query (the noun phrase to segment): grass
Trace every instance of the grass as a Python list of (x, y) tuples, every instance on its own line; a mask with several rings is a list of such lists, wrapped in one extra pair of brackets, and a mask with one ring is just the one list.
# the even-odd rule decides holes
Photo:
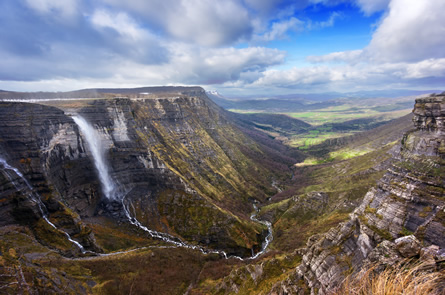
[[(383, 176), (385, 170), (378, 171), (372, 168), (391, 157), (388, 152), (391, 146), (387, 146), (381, 150), (367, 153), (363, 155), (340, 161), (332, 158), (321, 159), (309, 158), (303, 163), (296, 167), (295, 174), (298, 178), (299, 186), (295, 188), (293, 195), (301, 197), (296, 201), (290, 199), (282, 201), (263, 207), (261, 211), (261, 216), (273, 216), (275, 236), (271, 247), (278, 250), (287, 251), (303, 246), (311, 235), (325, 232), (339, 223), (347, 220), (350, 213), (365, 195), (368, 190)], [(314, 192), (323, 192), (328, 194), (326, 205), (309, 204), (308, 194)]]
[(445, 271), (435, 271), (429, 272), (424, 270), (429, 266), (419, 263), (413, 266), (404, 264), (397, 265), (393, 268), (388, 268), (381, 272), (377, 272), (378, 264), (363, 270), (359, 273), (355, 275), (351, 275), (346, 278), (339, 287), (329, 293), (331, 295), (386, 295), (398, 294), (411, 295), (436, 295), (443, 294), (445, 278)]
[[(304, 151), (315, 145), (321, 144), (326, 141), (356, 134), (362, 131), (372, 129), (383, 123), (403, 116), (411, 112), (411, 109), (403, 109), (397, 108), (393, 105), (384, 105), (385, 102), (361, 104), (360, 102), (345, 102), (344, 104), (307, 111), (296, 112), (292, 111), (286, 112), (274, 111), (267, 108), (254, 110), (238, 109), (230, 109), (231, 112), (246, 114), (277, 114), (296, 119), (295, 122), (300, 122), (312, 125), (295, 129), (288, 127), (293, 124), (282, 124), (279, 117), (275, 117), (277, 122), (269, 121), (266, 123), (261, 123), (254, 117), (250, 118), (256, 127), (273, 138), (291, 147), (296, 147)], [(342, 159), (354, 157), (363, 153), (350, 153)]]
[(294, 147), (298, 147), (301, 149), (307, 149), (311, 146), (319, 144), (327, 140), (356, 134), (366, 128), (370, 122), (366, 123), (362, 122), (363, 123), (356, 122), (350, 124), (354, 125), (356, 130), (350, 128), (352, 126), (343, 126), (344, 130), (338, 124), (335, 128), (330, 124), (349, 123), (346, 121), (357, 119), (372, 119), (373, 124), (398, 118), (410, 112), (407, 110), (388, 112), (384, 113), (370, 110), (366, 110), (355, 113), (354, 112), (336, 111), (328, 111), (296, 113), (288, 113), (287, 115), (301, 120), (314, 126), (315, 129), (309, 130), (308, 132), (292, 135), (288, 144)]
[(327, 123), (337, 123), (342, 122), (353, 119), (363, 118), (375, 116), (379, 112), (362, 113), (351, 113), (337, 112), (321, 111), (316, 112), (312, 112), (292, 113), (286, 113), (286, 115), (302, 120), (305, 122), (315, 126), (318, 126)]
[(369, 118), (375, 118), (379, 120), (383, 121), (400, 117), (409, 113), (411, 109), (400, 110), (392, 111), (388, 112), (383, 110), (376, 110), (372, 108), (368, 107), (360, 107), (343, 105), (319, 110), (315, 111), (301, 112), (283, 113), (289, 116), (299, 119), (314, 126), (319, 126), (323, 124), (330, 123), (339, 123), (354, 119)]
[(354, 132), (335, 132), (327, 131), (313, 130), (306, 133), (292, 136), (288, 144), (293, 147), (297, 147), (302, 150), (308, 149), (311, 146), (319, 144), (323, 142), (328, 139), (337, 138), (354, 134)]
[(251, 262), (234, 264), (229, 266), (227, 262), (222, 263), (222, 261), (209, 263), (204, 267), (200, 275), (199, 283), (191, 290), (190, 294), (196, 295), (201, 294), (230, 294), (234, 293), (242, 295), (255, 294), (268, 294), (275, 284), (284, 280), (295, 271), (295, 267), (301, 262), (301, 256), (295, 253), (284, 254), (274, 251), (270, 251), (259, 260)]
[(329, 154), (331, 158), (334, 158), (340, 160), (344, 160), (353, 158), (367, 154), (371, 150), (362, 149), (364, 150), (348, 149), (343, 149), (333, 152), (332, 152)]

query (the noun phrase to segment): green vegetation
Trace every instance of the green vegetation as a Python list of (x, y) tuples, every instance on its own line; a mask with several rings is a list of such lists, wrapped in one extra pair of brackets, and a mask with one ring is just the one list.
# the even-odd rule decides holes
[[(285, 279), (293, 272), (295, 268), (301, 261), (301, 256), (295, 253), (283, 254), (272, 250), (259, 261), (254, 261), (249, 263), (234, 265), (230, 268), (226, 268), (221, 274), (216, 271), (211, 271), (208, 267), (204, 267), (197, 285), (190, 294), (225, 294), (232, 293), (248, 295), (249, 294), (267, 294), (275, 284)], [(211, 266), (215, 267), (214, 262)]]
[[(333, 104), (325, 103), (314, 104), (308, 109), (302, 106), (300, 111), (285, 112), (271, 108), (259, 109), (256, 113), (252, 110), (247, 111), (243, 109), (230, 109), (230, 111), (246, 115), (244, 116), (238, 115), (243, 121), (250, 120), (256, 128), (264, 132), (290, 146), (299, 148), (302, 150), (307, 150), (312, 146), (320, 144), (326, 141), (352, 135), (367, 130), (374, 128), (384, 123), (411, 113), (411, 108), (406, 103), (386, 104), (386, 101), (371, 101), (367, 103), (361, 103), (352, 99)], [(286, 117), (296, 119), (294, 124), (299, 124), (299, 128), (290, 127), (291, 123)], [(355, 152), (349, 154), (346, 158), (359, 155), (365, 152)], [(271, 121), (265, 121), (264, 116), (274, 117), (275, 122)], [(286, 115), (281, 118), (276, 116), (276, 114)], [(310, 125), (305, 126), (298, 122), (303, 122)], [(289, 127), (281, 123), (285, 121)]]
[(385, 121), (403, 116), (410, 113), (411, 109), (406, 109), (386, 112), (383, 106), (381, 111), (367, 106), (363, 107), (359, 107), (351, 105), (342, 105), (344, 106), (332, 107), (309, 112), (287, 113), (286, 114), (294, 118), (300, 119), (312, 125), (317, 126), (328, 123), (342, 123), (354, 119), (373, 118), (380, 121)]
[[(349, 214), (362, 199), (368, 190), (376, 184), (377, 180), (381, 178), (386, 171), (373, 169), (377, 163), (381, 163), (391, 158), (387, 152), (392, 146), (387, 146), (380, 150), (367, 153), (363, 155), (340, 161), (330, 158), (322, 160), (310, 159), (304, 163), (313, 165), (297, 165), (295, 174), (299, 176), (299, 182), (301, 186), (295, 187), (293, 194), (294, 198), (284, 200), (262, 207), (261, 216), (273, 216), (275, 235), (272, 247), (277, 250), (286, 251), (303, 246), (311, 235), (325, 232), (339, 223), (348, 219)], [(322, 201), (317, 197), (312, 196), (318, 192), (323, 192), (326, 200)], [(367, 211), (374, 211), (370, 207)]]

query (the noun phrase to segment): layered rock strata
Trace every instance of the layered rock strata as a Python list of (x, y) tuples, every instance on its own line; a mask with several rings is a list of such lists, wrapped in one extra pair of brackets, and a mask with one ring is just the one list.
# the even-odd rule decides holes
[[(49, 211), (50, 219), (74, 235), (80, 233), (82, 227), (64, 226), (68, 224), (81, 224), (78, 219), (102, 215), (121, 221), (127, 220), (122, 205), (130, 209), (130, 214), (145, 226), (211, 248), (226, 250), (230, 254), (248, 256), (259, 249), (266, 233), (265, 228), (249, 219), (254, 199), (261, 201), (275, 192), (271, 182), (277, 177), (287, 177), (291, 174), (286, 165), (280, 164), (271, 170), (264, 166), (262, 159), (267, 158), (267, 152), (228, 121), (223, 111), (207, 98), (202, 88), (154, 89), (155, 94), (131, 94), (107, 99), (53, 100), (41, 102), (47, 105), (19, 102), (0, 102), (0, 154), (22, 172), (42, 198)], [(114, 198), (106, 199), (93, 160), (93, 155), (84, 135), (71, 117), (82, 116), (95, 130), (103, 148), (104, 158), (116, 189), (113, 193)], [(2, 224), (18, 222), (7, 212), (24, 209), (22, 205), (12, 205), (13, 200), (6, 179), (2, 180), (5, 203), (0, 204), (4, 210)], [(71, 222), (65, 218), (58, 220), (60, 208), (69, 208), (72, 212)]]
[(375, 263), (393, 265), (405, 258), (415, 257), (429, 260), (431, 269), (443, 267), (445, 255), (445, 148), (445, 127), (443, 123), (445, 116), (445, 95), (416, 99), (413, 122), (415, 129), (405, 134), (396, 161), (374, 188), (367, 193), (362, 203), (351, 215), (350, 220), (332, 229), (325, 234), (315, 235), (308, 240), (306, 248), (298, 250), (303, 257), (294, 274), (284, 281), (274, 286), (269, 294), (304, 294), (305, 290), (310, 290), (310, 294), (326, 294), (341, 283), (348, 274), (357, 272), (366, 265)]

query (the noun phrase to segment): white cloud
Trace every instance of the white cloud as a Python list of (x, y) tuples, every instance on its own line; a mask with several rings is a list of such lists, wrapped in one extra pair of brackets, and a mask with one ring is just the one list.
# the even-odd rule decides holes
[(120, 9), (126, 9), (143, 17), (145, 21), (157, 28), (169, 36), (178, 40), (208, 46), (217, 46), (231, 44), (241, 39), (249, 37), (253, 29), (248, 10), (244, 7), (240, 1), (232, 0), (221, 1), (217, 0), (150, 0), (152, 1), (132, 0), (123, 1), (117, 0), (104, 0), (108, 3)]
[(438, 59), (429, 59), (421, 61), (417, 63), (407, 65), (406, 70), (406, 74), (405, 72), (404, 78), (412, 78), (417, 79), (431, 77), (445, 77), (445, 58)]
[(131, 59), (136, 60), (142, 64), (156, 64), (166, 62), (168, 53), (162, 41), (156, 36), (149, 31), (145, 29), (126, 13), (122, 12), (115, 13), (101, 9), (94, 12), (89, 18), (92, 25), (101, 35), (102, 41), (107, 46), (103, 50), (109, 52), (113, 55), (119, 55)]
[[(366, 15), (370, 15), (376, 12), (385, 10), (388, 6), (388, 5), (391, 0), (356, 0), (357, 4), (360, 8)], [(425, 1), (429, 1), (427, 0), (422, 0), (418, 2)]]
[[(29, 82), (18, 83), (22, 85), (28, 84), (34, 87), (38, 84), (35, 79), (64, 81), (60, 77), (70, 78), (79, 80), (75, 85), (80, 85), (82, 80), (85, 85), (81, 88), (92, 86), (97, 87), (105, 87), (111, 85), (135, 85), (164, 85), (175, 84), (202, 85), (219, 84), (238, 81), (243, 84), (250, 83), (258, 78), (268, 67), (282, 63), (285, 56), (284, 52), (278, 50), (261, 47), (253, 47), (240, 49), (232, 48), (218, 48), (206, 50), (198, 47), (181, 43), (169, 44), (170, 57), (168, 61), (161, 64), (143, 64), (136, 60), (127, 57), (101, 51), (102, 56), (89, 56), (88, 60), (79, 61), (85, 57), (85, 52), (80, 52), (80, 48), (70, 48), (75, 51), (67, 61), (67, 48), (54, 48), (60, 55), (56, 60), (65, 60), (56, 67), (52, 67), (54, 61), (43, 59), (25, 61), (31, 70), (27, 71), (26, 78)], [(24, 59), (10, 57), (0, 70), (0, 77), (23, 75), (20, 71)], [(44, 88), (36, 88), (30, 90), (44, 90)], [(4, 56), (0, 50), (0, 56)], [(85, 68), (85, 64), (90, 65)]]
[(258, 76), (263, 71), (269, 67), (283, 62), (285, 56), (284, 52), (274, 49), (270, 49), (262, 47), (252, 47), (240, 49), (232, 48), (219, 48), (202, 50), (196, 47), (184, 44), (172, 44), (170, 48), (171, 52), (171, 59), (168, 65), (164, 65), (156, 68), (151, 68), (151, 70), (163, 76), (164, 81), (176, 81), (191, 84), (218, 84), (230, 81), (234, 81), (245, 78), (251, 80), (254, 75)]
[(77, 15), (78, 4), (78, 0), (62, 0), (64, 1), (58, 0), (25, 0), (25, 3), (31, 8), (37, 12), (41, 14), (50, 15), (55, 15), (59, 20), (63, 20), (70, 21)]
[(428, 85), (429, 80), (431, 85), (436, 85), (439, 79), (445, 76), (445, 58), (439, 59), (431, 59), (413, 63), (389, 63), (371, 64), (363, 63), (352, 65), (345, 65), (329, 66), (325, 65), (304, 67), (300, 68), (295, 67), (287, 70), (268, 70), (264, 72), (261, 78), (254, 82), (251, 86), (260, 87), (283, 87), (300, 89), (314, 87), (333, 87), (338, 90), (353, 89), (357, 87), (389, 87), (396, 85), (403, 87), (410, 87), (418, 84)]
[(179, 3), (180, 18), (177, 14), (168, 14), (166, 26), (168, 31), (174, 36), (182, 40), (189, 41), (208, 46), (227, 44), (248, 36), (252, 30), (247, 10), (235, 1), (217, 1), (190, 0)]
[(339, 62), (354, 63), (359, 62), (361, 57), (362, 57), (363, 50), (350, 50), (352, 51), (334, 52), (326, 55), (318, 56), (309, 56), (306, 58), (309, 62), (314, 63), (335, 62)]
[(301, 30), (304, 26), (304, 22), (292, 16), (290, 19), (282, 21), (272, 23), (271, 30), (267, 31), (261, 35), (254, 36), (253, 41), (270, 41), (282, 39), (286, 39), (288, 31), (296, 31)]
[(145, 38), (149, 34), (139, 27), (133, 19), (132, 19), (125, 13), (120, 12), (114, 15), (108, 11), (102, 10), (97, 10), (91, 17), (91, 21), (94, 26), (99, 29), (110, 28), (114, 30), (119, 33), (119, 35), (125, 38), (128, 38), (135, 41), (139, 41)]
[(337, 19), (342, 17), (342, 14), (341, 14), (337, 12), (333, 12), (330, 16), (326, 21), (319, 22), (315, 22), (309, 21), (306, 25), (307, 30), (322, 29), (328, 27), (332, 27)]
[(440, 58), (445, 57), (445, 23), (443, 13), (445, 10), (445, 1), (441, 0), (437, 1), (401, 0), (392, 0), (389, 6), (389, 12), (373, 35), (372, 40), (366, 50), (370, 58), (378, 62), (415, 62), (430, 58)]

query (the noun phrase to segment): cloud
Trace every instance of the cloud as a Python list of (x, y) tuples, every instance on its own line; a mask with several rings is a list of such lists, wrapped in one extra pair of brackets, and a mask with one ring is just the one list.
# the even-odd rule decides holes
[(441, 78), (445, 77), (445, 58), (438, 59), (429, 59), (421, 61), (417, 63), (407, 65), (406, 70), (406, 74), (405, 72), (404, 78), (411, 78), (416, 79), (432, 77), (436, 77)]
[(253, 37), (253, 41), (270, 41), (283, 39), (287, 38), (287, 33), (290, 31), (295, 31), (302, 30), (304, 26), (304, 22), (292, 16), (290, 19), (282, 21), (273, 22), (270, 29), (261, 35), (257, 35)]
[(338, 90), (351, 89), (370, 87), (388, 88), (393, 87), (412, 87), (418, 85), (433, 87), (443, 87), (443, 78), (445, 75), (445, 58), (440, 59), (431, 59), (413, 63), (391, 63), (369, 64), (362, 63), (354, 65), (342, 65), (332, 66), (324, 65), (304, 67), (296, 67), (286, 70), (266, 70), (261, 77), (249, 86), (260, 88), (275, 87), (317, 90), (317, 86), (323, 89), (327, 87)]
[(258, 77), (260, 73), (267, 69), (268, 67), (282, 63), (285, 56), (284, 52), (274, 49), (270, 49), (262, 47), (253, 47), (238, 49), (232, 47), (228, 48), (202, 49), (186, 44), (172, 44), (170, 49), (171, 51), (171, 59), (168, 65), (164, 65), (156, 67), (147, 67), (145, 70), (156, 73), (160, 81), (175, 81), (178, 83), (207, 85), (224, 83), (230, 81), (234, 81), (246, 79), (250, 82), (253, 76)]
[(443, 18), (442, 11), (445, 11), (445, 1), (439, 1), (396, 0), (392, 0), (388, 8), (388, 12), (384, 17), (373, 35), (369, 45), (362, 50), (357, 50), (331, 53), (323, 56), (311, 56), (307, 57), (308, 61), (316, 63), (339, 61), (347, 62), (394, 63), (406, 62), (411, 63), (433, 58), (441, 58), (445, 57), (445, 22), (442, 21)]
[(145, 64), (157, 64), (166, 62), (168, 58), (168, 50), (162, 45), (162, 41), (150, 32), (146, 30), (127, 14), (122, 12), (114, 13), (104, 10), (96, 10), (89, 19), (93, 26), (101, 35), (107, 51), (112, 51), (116, 54), (127, 57)]
[(240, 1), (230, 0), (223, 1), (191, 0), (154, 0), (150, 1), (134, 0), (121, 1), (115, 0), (106, 0), (106, 2), (115, 7), (121, 9), (125, 9), (142, 17), (145, 21), (158, 29), (168, 36), (177, 40), (207, 46), (216, 46), (227, 45), (243, 39), (248, 39), (251, 34), (253, 29), (248, 10)]
[[(93, 1), (75, 0), (5, 0), (0, 2), (0, 75), (1, 85), (15, 85), (19, 87), (31, 87), (56, 85), (73, 88), (184, 84), (221, 86), (253, 91), (286, 89), (292, 91), (304, 89), (308, 91), (332, 89), (340, 90), (369, 87), (414, 87), (418, 85), (442, 85), (445, 74), (445, 23), (441, 14), (445, 9), (445, 1), (385, 0), (309, 0), (302, 1), (282, 0), (223, 0), (97, 0)], [(299, 51), (298, 39), (293, 32), (304, 31), (305, 39), (312, 34), (324, 38), (322, 28), (334, 27), (328, 32), (335, 32), (340, 18), (349, 16), (341, 11), (345, 6), (367, 16), (384, 9), (368, 46), (319, 56), (309, 56), (305, 59), (309, 64), (303, 67), (291, 67), (286, 59), (286, 52), (266, 46), (276, 45)], [(316, 12), (330, 13), (324, 21), (312, 21), (307, 17)], [(272, 42), (288, 38), (290, 42)], [(290, 55), (289, 61), (295, 61), (295, 56)]]
[[(72, 79), (86, 80), (88, 85), (112, 84), (113, 80), (117, 84), (151, 85), (177, 84), (202, 85), (219, 84), (231, 81), (242, 81), (242, 83), (249, 83), (260, 76), (268, 67), (280, 64), (284, 61), (285, 53), (279, 50), (260, 47), (252, 47), (240, 49), (231, 47), (223, 48), (205, 49), (183, 43), (173, 43), (168, 45), (167, 49), (169, 53), (168, 59), (161, 63), (142, 63), (136, 59), (132, 59), (127, 56), (117, 54), (113, 51), (93, 51), (89, 48), (75, 47), (68, 48), (64, 45), (54, 46), (52, 58), (26, 59), (0, 51), (0, 55), (5, 61), (0, 69), (0, 80), (7, 81), (19, 80), (24, 81)], [(26, 66), (27, 70), (23, 71)]]
[(429, 1), (407, 0), (392, 0), (389, 6), (389, 11), (374, 34), (370, 43), (366, 50), (369, 57), (377, 62), (415, 62), (431, 58), (440, 58), (445, 57), (445, 23), (443, 20), (443, 11), (445, 11), (445, 1)]
[(376, 12), (385, 10), (388, 6), (388, 5), (391, 0), (356, 0), (356, 3), (365, 14), (366, 15), (370, 15)]
[(113, 14), (108, 12), (104, 10), (97, 10), (91, 17), (91, 21), (94, 26), (99, 29), (106, 28), (110, 28), (118, 32), (120, 36), (133, 40), (137, 42), (145, 38), (146, 32), (142, 29), (125, 13), (121, 13)]
[(334, 52), (326, 55), (318, 56), (309, 56), (305, 59), (312, 63), (320, 63), (333, 62), (337, 62), (356, 63), (360, 61), (363, 53), (363, 50), (350, 50), (352, 51)]
[(280, 0), (265, 0), (261, 1), (255, 0), (245, 0), (248, 6), (252, 8), (261, 14), (265, 15), (266, 14), (274, 14), (278, 8), (280, 4), (284, 4), (282, 3), (286, 1)]
[(313, 22), (309, 20), (306, 25), (306, 27), (308, 30), (312, 30), (321, 29), (328, 27), (332, 27), (337, 19), (342, 17), (342, 14), (337, 12), (333, 12), (330, 16), (326, 21), (318, 22)]
[(29, 7), (38, 13), (44, 15), (48, 16), (48, 15), (56, 17), (59, 21), (71, 21), (77, 16), (78, 12), (78, 0), (62, 0), (64, 1), (56, 0), (24, 0), (28, 7)]

